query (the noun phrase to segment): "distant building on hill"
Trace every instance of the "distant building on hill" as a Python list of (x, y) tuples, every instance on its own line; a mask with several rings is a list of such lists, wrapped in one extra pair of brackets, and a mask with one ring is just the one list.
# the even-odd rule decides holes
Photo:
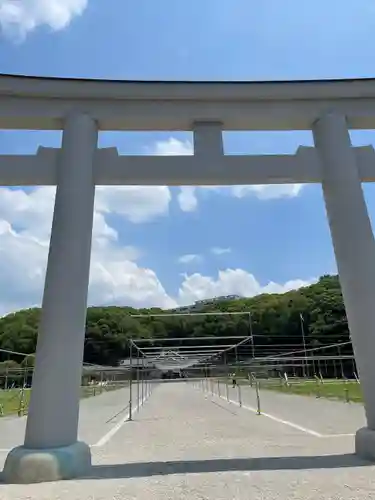
[(187, 313), (196, 311), (200, 309), (201, 307), (219, 302), (230, 301), (235, 300), (243, 298), (239, 295), (231, 294), (233, 295), (220, 296), (212, 298), (195, 301), (193, 305), (183, 306), (173, 310), (177, 313)]
[(208, 299), (198, 300), (200, 301), (195, 301), (194, 305), (198, 306), (203, 305), (207, 305), (212, 304), (218, 302), (230, 301), (242, 298), (241, 296), (237, 295), (228, 295), (224, 296), (220, 296)]

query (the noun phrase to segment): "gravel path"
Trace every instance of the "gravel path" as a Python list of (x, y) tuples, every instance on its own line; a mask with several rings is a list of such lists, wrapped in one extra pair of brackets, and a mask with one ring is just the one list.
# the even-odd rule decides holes
[[(326, 436), (334, 436), (340, 434), (354, 434), (357, 429), (366, 425), (364, 409), (363, 405), (356, 403), (349, 403), (308, 396), (299, 396), (260, 389), (260, 405), (263, 412), (294, 423), (305, 428)], [(244, 405), (256, 408), (257, 406), (256, 394), (255, 390), (246, 385), (241, 386), (241, 398)], [(229, 400), (238, 401), (239, 397), (238, 390), (228, 386)], [(221, 384), (219, 392), (222, 397), (226, 400), (226, 389), (225, 384)], [(216, 395), (218, 391), (217, 384), (213, 384), (214, 392)]]
[[(302, 431), (239, 407), (183, 383), (166, 383), (158, 386), (132, 422), (126, 422), (104, 446), (93, 448), (94, 467), (89, 477), (78, 480), (25, 486), (17, 485), (0, 485), (0, 499), (21, 500), (102, 500), (107, 499), (146, 500), (300, 500), (325, 499), (362, 500), (375, 498), (375, 467), (353, 456), (353, 438), (341, 437), (334, 439), (318, 438)], [(296, 409), (305, 399), (294, 395)], [(337, 413), (336, 421), (342, 416)]]
[[(375, 466), (359, 460), (352, 454), (353, 438), (322, 439), (244, 409), (183, 383), (166, 383), (158, 386), (132, 422), (123, 424), (104, 446), (93, 448), (94, 465), (90, 476), (79, 480), (23, 486), (19, 485), (0, 485), (0, 499), (19, 500), (102, 500), (107, 499), (146, 500), (283, 500), (342, 499), (354, 500), (375, 498)], [(112, 402), (106, 404), (101, 396), (91, 400), (86, 410), (91, 414), (97, 412), (103, 418), (115, 404), (114, 392)], [(293, 396), (296, 400), (294, 408), (303, 409), (304, 398)], [(118, 406), (123, 405), (123, 397), (118, 390)], [(280, 404), (277, 393), (274, 405)], [(342, 416), (337, 412), (336, 421)], [(253, 396), (249, 389), (247, 397)]]
[[(80, 405), (79, 428), (79, 438), (90, 444), (96, 443), (112, 426), (117, 424), (126, 415), (129, 402), (129, 388), (124, 388), (113, 391), (103, 392), (102, 394), (81, 400)], [(0, 419), (0, 457), (10, 449), (23, 443), (26, 424), (26, 417), (9, 416)]]

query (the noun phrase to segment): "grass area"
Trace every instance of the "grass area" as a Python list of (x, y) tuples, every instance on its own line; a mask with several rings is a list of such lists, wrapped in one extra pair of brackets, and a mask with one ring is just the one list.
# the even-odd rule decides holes
[(22, 409), (21, 402), (23, 403), (23, 408), (26, 409), (29, 403), (31, 390), (29, 389), (24, 389), (23, 391), (20, 389), (11, 389), (7, 390), (0, 390), (0, 403), (3, 415), (17, 414)]
[[(284, 379), (276, 378), (271, 378), (267, 379), (257, 378), (260, 390), (271, 390), (288, 394), (304, 395), (314, 397), (341, 400), (349, 402), (363, 403), (363, 398), (360, 384), (356, 381), (337, 379), (327, 379), (322, 382), (315, 379), (293, 378), (289, 379), (288, 385)], [(203, 381), (204, 387), (210, 391), (212, 387), (217, 391), (217, 384), (218, 380), (222, 384), (228, 384), (228, 387), (232, 387), (232, 378), (222, 377), (205, 380)], [(244, 386), (249, 386), (250, 382), (247, 378), (236, 377), (237, 385)]]
[[(0, 390), (0, 403), (2, 411), (2, 416), (5, 416), (15, 414), (26, 414), (30, 399), (31, 389), (27, 388), (22, 391), (20, 388), (14, 388), (16, 389)], [(122, 384), (113, 384), (101, 387), (99, 386), (81, 386), (81, 398), (93, 397), (101, 394), (105, 392), (116, 390), (124, 387), (126, 383)]]
[(275, 380), (260, 380), (260, 389), (272, 390), (289, 394), (305, 395), (309, 396), (320, 397), (331, 399), (343, 400), (349, 402), (363, 403), (363, 398), (360, 385), (356, 381), (332, 380), (327, 380), (322, 383), (314, 380), (308, 380), (298, 379), (296, 380), (291, 380), (288, 385)]

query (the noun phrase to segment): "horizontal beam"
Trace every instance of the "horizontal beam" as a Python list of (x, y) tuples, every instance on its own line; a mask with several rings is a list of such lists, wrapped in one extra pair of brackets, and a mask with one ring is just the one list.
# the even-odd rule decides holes
[(31, 78), (0, 74), (0, 129), (45, 129), (60, 130), (66, 116), (73, 109), (83, 109), (97, 121), (100, 130), (191, 130), (195, 121), (221, 121), (225, 130), (309, 130), (314, 122), (329, 110), (346, 115), (350, 128), (375, 128), (375, 79), (278, 82), (148, 82), (88, 80), (49, 78)]
[(198, 185), (205, 186), (263, 184), (267, 183), (272, 184), (320, 182), (320, 175), (318, 169), (312, 170), (309, 164), (301, 165), (294, 155), (287, 155), (274, 157), (270, 156), (224, 156), (217, 158), (215, 162), (204, 162), (194, 156), (182, 156), (178, 157), (168, 156), (161, 157), (137, 156), (129, 157), (120, 155), (118, 159), (106, 165), (101, 163), (96, 170), (95, 181), (97, 185), (164, 185), (177, 186)]
[[(206, 340), (204, 341), (214, 340), (218, 340), (225, 339), (223, 340), (234, 339), (247, 339), (247, 336), (207, 336), (203, 337), (191, 337), (159, 338), (137, 339), (136, 340), (130, 339), (134, 346), (139, 343), (156, 342), (185, 341)], [(169, 346), (165, 348), (170, 350), (174, 348), (174, 346)], [(236, 344), (232, 345), (235, 346)]]
[(40, 147), (36, 155), (0, 155), (0, 186), (43, 186), (56, 185), (57, 181), (57, 165), (58, 149)]
[[(117, 148), (108, 148), (98, 149), (95, 156), (94, 175), (95, 184), (108, 186), (115, 185), (155, 186), (159, 185), (180, 186), (188, 185), (201, 186), (262, 185), (266, 184), (321, 183), (320, 163), (315, 148), (309, 147), (299, 147), (295, 155), (225, 155), (210, 157), (206, 155), (174, 156), (132, 156), (118, 155)], [(11, 186), (57, 185), (57, 162), (60, 149), (40, 147), (36, 155), (31, 156), (19, 155), (0, 155), (0, 186)], [(372, 146), (354, 148), (362, 182), (375, 182), (375, 153)], [(193, 315), (187, 311), (186, 313), (173, 313), (173, 315)], [(229, 314), (247, 314), (245, 312)]]
[[(159, 347), (152, 346), (150, 347), (142, 347), (142, 351), (147, 351), (164, 350), (167, 348), (158, 346)], [(182, 354), (184, 355), (186, 351), (184, 350), (189, 350), (194, 349), (194, 346), (178, 346), (173, 349), (180, 351), (182, 348)], [(209, 350), (211, 349), (212, 350), (213, 345), (198, 345), (197, 348), (202, 349), (202, 350), (206, 348)], [(220, 348), (223, 348), (230, 347), (234, 344), (227, 344), (223, 345), (220, 345)], [(297, 344), (300, 345), (302, 344)]]
[(267, 81), (165, 81), (135, 80), (112, 80), (77, 78), (39, 77), (5, 74), (0, 74), (0, 96), (24, 98), (32, 97), (81, 99), (79, 98), (102, 99), (109, 96), (116, 101), (127, 100), (147, 100), (164, 101), (168, 99), (173, 101), (178, 100), (189, 101), (193, 99), (209, 100), (250, 99), (263, 101), (299, 99), (309, 98), (313, 100), (375, 97), (375, 78), (309, 80)]
[(225, 101), (203, 101), (199, 100), (183, 101), (174, 101), (170, 99), (165, 101), (117, 101), (109, 97), (101, 100), (82, 99), (76, 103), (69, 99), (17, 98), (0, 98), (0, 129), (62, 130), (65, 116), (78, 105), (97, 121), (100, 131), (192, 131), (193, 125), (196, 121), (222, 122), (224, 131), (277, 131), (310, 130), (315, 122), (329, 110), (347, 117), (349, 129), (375, 129), (374, 98), (358, 100), (356, 99), (306, 100), (254, 101), (240, 100), (235, 98)]
[[(298, 356), (280, 357), (276, 356), (270, 357), (258, 357), (250, 358), (255, 361), (249, 361), (250, 365), (253, 362), (263, 362), (267, 365), (270, 361), (271, 363), (280, 362), (281, 364), (285, 361), (311, 361), (332, 360), (349, 359), (353, 359), (354, 355), (329, 356), (318, 355), (316, 356)], [(246, 361), (243, 363), (237, 363), (241, 366), (247, 364)]]
[(175, 351), (174, 349), (172, 353), (161, 350), (155, 353), (146, 353), (148, 358), (154, 357), (158, 359), (165, 358), (176, 356), (178, 356), (182, 358), (189, 357), (197, 355), (204, 356), (217, 354), (223, 351), (220, 349), (202, 350), (197, 347), (197, 350), (192, 349), (187, 351), (181, 352)]

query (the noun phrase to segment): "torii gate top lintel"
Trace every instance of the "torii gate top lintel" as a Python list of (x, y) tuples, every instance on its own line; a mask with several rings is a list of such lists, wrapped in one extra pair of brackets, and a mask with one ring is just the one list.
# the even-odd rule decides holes
[(87, 113), (97, 121), (99, 130), (192, 130), (195, 122), (221, 122), (223, 130), (310, 130), (315, 120), (328, 111), (336, 111), (346, 116), (350, 128), (375, 128), (375, 79), (316, 80), (244, 82), (198, 81), (122, 81), (19, 76), (15, 75), (0, 75), (0, 129), (33, 129), (60, 130), (65, 116), (74, 109)]

